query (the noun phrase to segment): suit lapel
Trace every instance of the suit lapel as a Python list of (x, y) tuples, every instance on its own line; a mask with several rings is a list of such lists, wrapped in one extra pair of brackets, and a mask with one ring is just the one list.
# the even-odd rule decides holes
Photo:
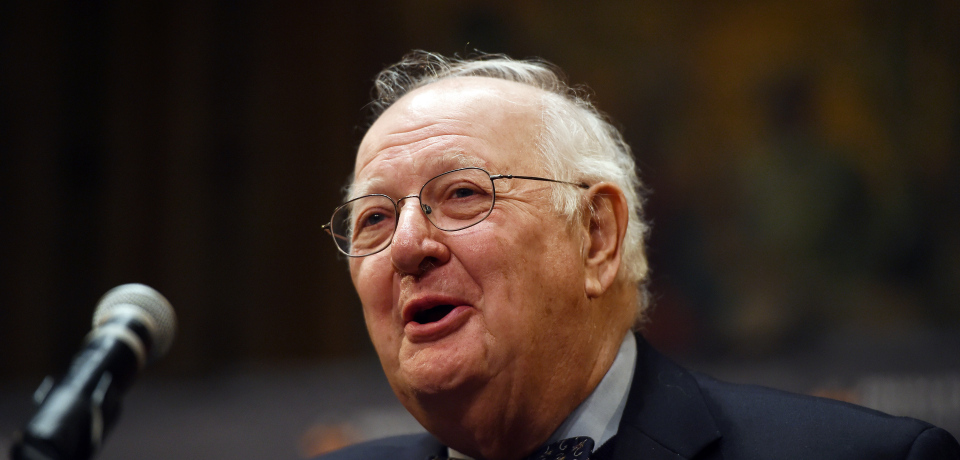
[(637, 361), (630, 392), (617, 434), (613, 458), (619, 460), (641, 458), (645, 460), (690, 459), (721, 437), (720, 433), (700, 391), (699, 385), (688, 372), (654, 350), (641, 335), (637, 333)]

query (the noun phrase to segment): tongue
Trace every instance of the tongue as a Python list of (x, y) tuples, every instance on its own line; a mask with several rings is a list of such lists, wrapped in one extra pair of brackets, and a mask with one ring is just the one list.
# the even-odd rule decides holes
[(423, 324), (430, 323), (438, 321), (447, 315), (451, 311), (453, 310), (454, 306), (450, 305), (442, 305), (425, 310), (418, 313), (414, 316), (413, 320), (418, 323)]

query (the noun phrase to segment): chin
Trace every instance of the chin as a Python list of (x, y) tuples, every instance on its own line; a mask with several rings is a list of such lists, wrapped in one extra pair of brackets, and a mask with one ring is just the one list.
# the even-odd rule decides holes
[(397, 372), (397, 382), (403, 387), (408, 388), (410, 393), (418, 397), (456, 393), (462, 389), (469, 388), (474, 383), (484, 381), (487, 377), (484, 371), (486, 367), (480, 358), (484, 355), (471, 347), (456, 346), (438, 347), (418, 348), (407, 356), (401, 358)]

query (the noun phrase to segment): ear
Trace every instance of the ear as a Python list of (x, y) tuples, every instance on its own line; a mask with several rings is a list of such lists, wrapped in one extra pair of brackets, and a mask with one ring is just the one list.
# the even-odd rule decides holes
[(629, 218), (629, 211), (623, 191), (612, 183), (599, 183), (591, 187), (587, 192), (589, 203), (588, 215), (584, 217), (587, 225), (582, 251), (585, 267), (585, 292), (589, 298), (599, 297), (612, 285), (619, 270), (623, 242)]

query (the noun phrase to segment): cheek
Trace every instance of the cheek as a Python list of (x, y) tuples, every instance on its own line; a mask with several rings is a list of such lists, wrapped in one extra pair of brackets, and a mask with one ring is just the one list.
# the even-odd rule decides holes
[(480, 285), (484, 294), (484, 316), (488, 326), (495, 335), (527, 334), (524, 330), (549, 320), (561, 320), (569, 314), (568, 310), (577, 304), (583, 290), (583, 279), (578, 246), (573, 245), (568, 235), (559, 233), (551, 234), (522, 231), (479, 240), (469, 248), (468, 257), (473, 258), (474, 264), (465, 264), (476, 282)]
[(392, 273), (389, 269), (390, 265), (379, 259), (379, 254), (350, 261), (350, 274), (355, 289), (359, 296), (365, 312), (370, 309), (380, 310), (391, 308)]
[(351, 277), (356, 291), (360, 298), (363, 310), (365, 322), (370, 336), (378, 353), (382, 355), (391, 347), (396, 335), (394, 322), (392, 320), (393, 310), (392, 271), (381, 268), (390, 264), (384, 265), (384, 261), (378, 261), (371, 256), (366, 258), (351, 260), (350, 267)]

